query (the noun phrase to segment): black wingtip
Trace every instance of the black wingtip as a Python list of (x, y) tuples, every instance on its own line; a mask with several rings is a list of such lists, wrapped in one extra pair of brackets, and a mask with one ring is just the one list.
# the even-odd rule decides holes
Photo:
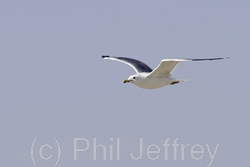
[(107, 58), (111, 56), (108, 55), (103, 55), (102, 58)]
[(230, 57), (226, 57), (222, 58), (223, 57), (219, 58), (214, 58), (200, 59), (190, 59), (188, 60), (195, 61), (200, 61), (213, 60), (217, 60), (228, 59)]

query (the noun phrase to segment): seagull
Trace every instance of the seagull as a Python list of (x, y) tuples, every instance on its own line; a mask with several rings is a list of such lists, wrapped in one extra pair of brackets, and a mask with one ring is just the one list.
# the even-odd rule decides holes
[(102, 58), (105, 59), (118, 61), (126, 64), (132, 67), (136, 72), (136, 74), (132, 75), (123, 81), (123, 83), (131, 83), (142, 88), (147, 89), (155, 89), (170, 85), (174, 85), (180, 82), (186, 81), (187, 80), (180, 79), (176, 79), (171, 77), (174, 70), (180, 62), (189, 61), (198, 61), (217, 60), (226, 59), (230, 57), (222, 58), (216, 58), (196, 59), (163, 59), (160, 63), (154, 70), (152, 69), (146, 64), (138, 60), (130, 58), (124, 57), (118, 57), (106, 55), (103, 55)]

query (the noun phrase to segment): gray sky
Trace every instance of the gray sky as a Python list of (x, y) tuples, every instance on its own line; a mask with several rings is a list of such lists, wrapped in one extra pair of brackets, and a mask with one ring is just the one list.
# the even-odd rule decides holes
[[(0, 74), (1, 78), (0, 97), (0, 129), (1, 135), (0, 144), (1, 166), (34, 166), (30, 152), (31, 146), (35, 139), (32, 155), (37, 166), (55, 166), (58, 152), (55, 137), (61, 147), (61, 156), (57, 166), (151, 166), (170, 166), (174, 167), (185, 166), (204, 167), (211, 162), (211, 156), (208, 151), (207, 144), (213, 155), (216, 145), (219, 145), (211, 166), (216, 167), (249, 167), (250, 148), (249, 121), (249, 89), (250, 79), (246, 72), (249, 72), (250, 14), (250, 1), (245, 0), (239, 1), (151, 1), (147, 0), (105, 1), (75, 1), (1, 0), (0, 5)], [(154, 90), (145, 90), (130, 84), (122, 84), (123, 80), (135, 73), (131, 67), (121, 63), (100, 59), (103, 54), (139, 59), (154, 68), (165, 58), (195, 58), (230, 57), (230, 59), (219, 61), (195, 62), (184, 62), (174, 71), (173, 76), (177, 78), (190, 79), (190, 81)], [(77, 160), (74, 160), (74, 141), (78, 138), (89, 140), (89, 150), (77, 152)], [(97, 149), (97, 160), (94, 160), (94, 137), (98, 143), (107, 147), (107, 161), (103, 160), (102, 147)], [(143, 157), (139, 160), (133, 160), (130, 154), (139, 157), (139, 138), (143, 138)], [(147, 156), (147, 147), (152, 144), (156, 144), (149, 149), (157, 151), (157, 144), (159, 153), (150, 153), (150, 157), (159, 158), (151, 161)], [(170, 137), (167, 161), (163, 143)], [(76, 148), (87, 148), (87, 142), (79, 139)], [(178, 145), (175, 153), (172, 145), (178, 137)], [(110, 161), (110, 144), (113, 149), (114, 158)], [(116, 152), (118, 137), (120, 141), (120, 150)], [(191, 153), (195, 144), (197, 151), (205, 153)], [(181, 144), (189, 144), (182, 153)], [(40, 157), (49, 158), (51, 154), (51, 159), (45, 161)], [(195, 161), (192, 155), (201, 159)], [(117, 161), (117, 152), (121, 154)]]

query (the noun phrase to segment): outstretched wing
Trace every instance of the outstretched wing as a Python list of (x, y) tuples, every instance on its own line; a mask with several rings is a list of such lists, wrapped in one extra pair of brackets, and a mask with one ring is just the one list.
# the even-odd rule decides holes
[(122, 57), (117, 57), (105, 55), (101, 57), (104, 59), (106, 59), (118, 61), (126, 64), (130, 66), (138, 73), (147, 72), (149, 73), (153, 71), (149, 66), (142, 62), (141, 61), (130, 58)]
[(213, 60), (217, 60), (226, 59), (224, 58), (212, 58), (208, 59), (163, 59), (159, 65), (148, 75), (151, 77), (160, 77), (171, 76), (172, 74), (172, 73), (179, 63), (185, 61), (202, 61)]

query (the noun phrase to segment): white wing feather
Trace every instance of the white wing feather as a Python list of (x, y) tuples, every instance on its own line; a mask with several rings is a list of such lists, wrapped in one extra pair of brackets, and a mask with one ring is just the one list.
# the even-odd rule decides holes
[(168, 76), (167, 77), (171, 76), (171, 75), (173, 71), (177, 66), (180, 62), (186, 61), (190, 61), (192, 60), (182, 59), (163, 59), (160, 63), (149, 75), (149, 77), (164, 77)]

